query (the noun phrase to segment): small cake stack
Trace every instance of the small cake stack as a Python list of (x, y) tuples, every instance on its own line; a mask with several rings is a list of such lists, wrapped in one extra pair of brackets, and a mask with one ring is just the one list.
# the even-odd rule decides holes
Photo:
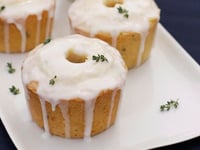
[(53, 23), (54, 12), (55, 6), (55, 0), (0, 0), (0, 52), (9, 53), (21, 53), (29, 51), (35, 47), (37, 45), (45, 40), (45, 39), (50, 37)]
[(22, 79), (27, 97), (27, 99), (33, 120), (42, 128), (44, 128), (46, 132), (63, 137), (74, 138), (81, 138), (93, 136), (102, 132), (114, 124), (116, 117), (122, 89), (126, 80), (127, 69), (121, 56), (117, 50), (101, 40), (84, 37), (80, 35), (73, 35), (53, 40), (48, 43), (42, 44), (29, 53), (22, 66)]
[(118, 49), (124, 60), (126, 64), (129, 69), (133, 68), (145, 62), (148, 58), (150, 54), (154, 38), (156, 27), (159, 20), (160, 11), (153, 0), (76, 0), (71, 6), (68, 12), (69, 20), (72, 32), (73, 33), (78, 33), (90, 37), (95, 37), (105, 41), (114, 47)]

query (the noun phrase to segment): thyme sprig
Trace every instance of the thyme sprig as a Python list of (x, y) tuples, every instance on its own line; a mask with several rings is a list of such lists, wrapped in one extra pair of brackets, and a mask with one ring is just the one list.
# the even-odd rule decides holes
[(11, 88), (9, 88), (10, 92), (14, 95), (16, 95), (20, 94), (20, 92), (19, 88), (16, 88), (13, 84)]
[(17, 69), (13, 68), (12, 63), (7, 62), (9, 63), (7, 63), (8, 71), (10, 74), (11, 74), (15, 72), (16, 70)]
[(124, 8), (123, 9), (120, 5), (118, 8), (117, 6), (118, 12), (118, 13), (123, 14), (124, 17), (127, 18), (129, 17), (128, 10)]
[(5, 6), (1, 6), (0, 9), (0, 14), (6, 7)]
[(57, 77), (56, 75), (51, 79), (49, 80), (49, 84), (52, 85), (56, 84), (55, 83), (55, 81)]
[(43, 43), (45, 45), (49, 43), (50, 41), (51, 43), (51, 38), (47, 38)]
[(101, 61), (102, 62), (106, 61), (107, 62), (108, 62), (107, 58), (103, 55), (98, 54), (97, 56), (93, 55), (92, 57), (94, 61), (95, 60), (97, 62)]
[(167, 101), (167, 103), (163, 105), (160, 106), (160, 111), (168, 111), (173, 107), (174, 108), (178, 108), (179, 104), (179, 99), (175, 100), (173, 100)]

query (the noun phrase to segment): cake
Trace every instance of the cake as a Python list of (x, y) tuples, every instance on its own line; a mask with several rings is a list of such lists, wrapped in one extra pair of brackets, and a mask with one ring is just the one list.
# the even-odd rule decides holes
[(51, 36), (51, 32), (53, 23), (55, 4), (55, 0), (0, 0), (0, 52), (7, 53), (21, 53), (29, 51), (34, 48), (38, 44), (43, 42), (43, 41)]
[(85, 37), (80, 35), (72, 35), (60, 38), (59, 38), (38, 46), (32, 51), (29, 54), (22, 64), (22, 80), (33, 121), (50, 134), (68, 138), (86, 138), (102, 132), (114, 124), (123, 87), (125, 82), (127, 70), (126, 66), (118, 51), (105, 42), (98, 39)]
[(149, 57), (151, 51), (156, 29), (157, 24), (159, 20), (160, 15), (160, 11), (159, 9), (153, 0), (77, 0), (72, 3), (68, 11), (69, 22), (71, 29), (71, 33), (75, 33), (90, 37), (95, 37), (105, 41), (114, 47), (118, 49), (124, 60), (126, 64), (129, 69), (136, 67), (145, 62)]

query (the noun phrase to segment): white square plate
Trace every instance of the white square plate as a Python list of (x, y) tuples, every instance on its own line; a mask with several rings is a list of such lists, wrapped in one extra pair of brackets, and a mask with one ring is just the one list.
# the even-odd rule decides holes
[[(52, 150), (57, 149), (62, 150), (66, 149), (75, 150), (111, 150), (119, 150), (147, 149), (180, 142), (200, 135), (200, 121), (199, 117), (200, 113), (200, 68), (178, 43), (174, 40), (164, 28), (159, 23), (154, 46), (151, 57), (145, 64), (133, 70), (129, 71), (127, 82), (122, 100), (118, 118), (115, 125), (103, 133), (94, 137), (90, 141), (80, 140), (72, 140), (59, 138), (54, 136), (44, 137), (43, 131), (31, 121), (30, 121), (23, 91), (21, 80), (21, 74), (20, 70), (21, 64), (27, 54), (0, 54), (0, 116), (11, 138), (19, 150)], [(54, 27), (54, 38), (68, 34), (67, 18), (66, 11), (71, 2), (64, 0), (58, 0), (57, 8), (59, 8), (56, 13), (56, 23)], [(160, 105), (164, 104), (171, 99), (179, 99), (180, 106), (176, 109), (173, 109), (167, 112), (160, 112)], [(17, 70), (15, 74), (8, 74), (6, 66), (6, 62), (11, 62)], [(20, 89), (20, 95), (13, 96), (8, 90), (13, 84)]]

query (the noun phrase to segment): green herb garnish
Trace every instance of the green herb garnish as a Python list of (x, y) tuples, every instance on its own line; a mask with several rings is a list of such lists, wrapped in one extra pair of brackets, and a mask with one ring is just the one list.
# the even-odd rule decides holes
[(8, 71), (10, 74), (15, 72), (16, 70), (17, 69), (13, 68), (12, 63), (8, 63), (10, 62), (7, 63)]
[(177, 108), (179, 105), (178, 98), (176, 101), (174, 100), (167, 101), (167, 103), (163, 105), (160, 106), (160, 111), (169, 111), (172, 107)]
[(13, 85), (12, 85), (11, 89), (10, 87), (9, 89), (12, 94), (13, 92), (13, 95), (16, 95), (20, 93), (20, 90)]
[(58, 77), (56, 76), (54, 76), (51, 80), (50, 78), (49, 84), (52, 85), (56, 84), (55, 83), (55, 79)]
[(45, 45), (49, 43), (50, 41), (51, 43), (51, 38), (47, 38), (43, 43)]
[(106, 61), (107, 62), (108, 62), (107, 58), (103, 55), (98, 54), (96, 57), (94, 54), (93, 59), (94, 60), (97, 62), (101, 61), (102, 62)]
[(123, 8), (120, 6), (117, 8), (119, 13), (122, 14), (123, 14), (124, 17), (127, 18), (129, 17), (128, 12), (128, 10), (124, 8)]
[(6, 7), (5, 6), (1, 6), (0, 8), (0, 12), (2, 12)]

